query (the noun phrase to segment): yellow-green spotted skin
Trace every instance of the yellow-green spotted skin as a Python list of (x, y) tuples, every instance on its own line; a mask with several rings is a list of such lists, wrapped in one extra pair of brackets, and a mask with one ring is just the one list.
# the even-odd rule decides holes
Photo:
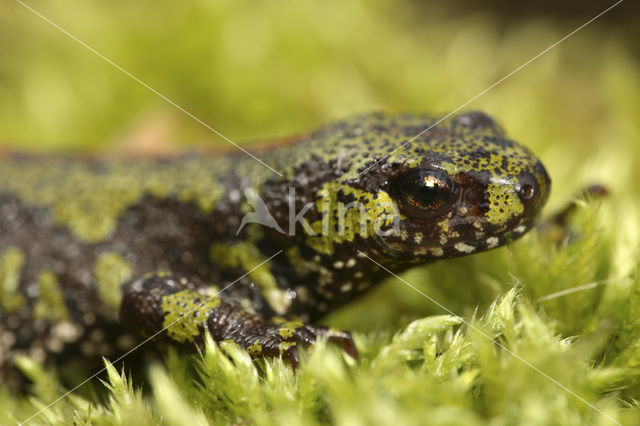
[[(0, 156), (0, 379), (20, 380), (11, 360), (20, 352), (41, 360), (102, 353), (126, 330), (159, 335), (182, 344), (202, 343), (205, 331), (218, 341), (233, 340), (255, 356), (282, 356), (297, 363), (296, 344), (311, 345), (320, 334), (356, 353), (348, 333), (307, 324), (352, 299), (385, 277), (385, 272), (363, 258), (367, 255), (395, 272), (417, 263), (471, 254), (497, 247), (529, 231), (548, 196), (551, 182), (541, 163), (529, 150), (508, 138), (489, 116), (474, 111), (454, 116), (432, 127), (438, 118), (413, 114), (366, 114), (335, 122), (257, 155), (282, 173), (281, 177), (246, 155), (236, 154), (214, 156), (196, 153), (168, 158), (80, 158), (8, 155)], [(267, 227), (250, 220), (255, 199), (259, 199), (271, 216)]]

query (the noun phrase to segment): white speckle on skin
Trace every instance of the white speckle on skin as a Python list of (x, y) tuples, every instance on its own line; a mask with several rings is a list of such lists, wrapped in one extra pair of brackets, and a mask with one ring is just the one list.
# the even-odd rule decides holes
[(334, 268), (337, 269), (342, 269), (344, 266), (344, 262), (339, 260), (333, 263)]
[(526, 231), (526, 227), (525, 225), (521, 225), (517, 227), (516, 227), (513, 232), (516, 233), (520, 234), (525, 232)]
[[(0, 349), (2, 349), (6, 348), (7, 351), (9, 347), (10, 347), (15, 343), (16, 337), (14, 333), (0, 331)], [(5, 351), (0, 351), (0, 353), (4, 352)]]
[(36, 346), (38, 347), (32, 347), (28, 353), (30, 357), (43, 364), (46, 358), (46, 352), (44, 348), (40, 346)]
[(429, 251), (431, 255), (435, 257), (439, 257), (443, 256), (444, 252), (442, 248), (430, 248)]
[(315, 255), (313, 258), (313, 261), (317, 263), (321, 261), (321, 257), (319, 255)]
[(403, 229), (400, 233), (400, 238), (403, 240), (401, 241), (406, 241), (409, 237), (409, 235), (407, 231)]
[(353, 286), (354, 285), (350, 282), (346, 282), (348, 283), (344, 283), (340, 288), (340, 291), (343, 292), (347, 292), (352, 290)]
[(309, 182), (308, 178), (303, 174), (300, 175), (296, 177), (297, 183), (304, 187), (305, 186), (307, 186)]
[(462, 253), (467, 253), (467, 254), (471, 253), (475, 251), (475, 247), (470, 245), (468, 245), (462, 242), (459, 242), (454, 245), (454, 248), (458, 251)]
[(49, 351), (54, 353), (58, 353), (62, 351), (64, 347), (64, 346), (63, 342), (59, 339), (57, 339), (52, 336), (50, 336), (46, 341), (46, 346)]
[(481, 221), (477, 220), (473, 222), (473, 226), (477, 229), (482, 229), (482, 225)]
[(214, 297), (219, 293), (219, 289), (218, 286), (211, 285), (200, 289), (197, 292), (205, 296)]
[(287, 289), (286, 292), (286, 297), (289, 299), (295, 299), (297, 295), (295, 291), (292, 289)]
[(484, 237), (485, 233), (480, 231), (476, 231), (475, 234), (476, 239), (482, 239), (480, 238)]
[(240, 201), (241, 197), (241, 192), (235, 189), (229, 192), (229, 200), (234, 203)]
[(77, 339), (81, 335), (83, 331), (82, 327), (69, 321), (64, 321), (53, 326), (51, 330), (51, 335), (58, 339), (62, 340), (64, 342), (71, 342)]
[(423, 233), (421, 232), (417, 232), (414, 236), (414, 242), (417, 244), (421, 244), (421, 243), (423, 239)]
[(131, 286), (131, 291), (134, 292), (142, 292), (143, 288), (142, 286), (144, 281), (147, 279), (145, 278), (141, 278), (137, 280), (133, 282), (133, 283)]
[(347, 268), (351, 268), (355, 266), (356, 264), (356, 259), (354, 258), (349, 258), (345, 264)]
[(354, 276), (356, 278), (361, 278), (363, 276), (363, 272), (361, 271), (359, 271), (355, 273)]
[(487, 244), (487, 249), (491, 249), (497, 247), (498, 243), (499, 245), (499, 239), (496, 237), (495, 236), (487, 238), (486, 242)]
[(298, 300), (299, 300), (303, 302), (307, 302), (311, 299), (310, 298), (309, 292), (307, 288), (302, 286), (298, 286), (294, 289), (297, 295)]
[(468, 211), (469, 210), (465, 207), (463, 206), (458, 209), (458, 215), (463, 217), (467, 215)]
[(333, 273), (328, 269), (324, 267), (320, 266), (319, 266), (317, 270), (319, 274), (318, 278), (318, 282), (320, 286), (324, 286), (329, 285), (333, 283)]

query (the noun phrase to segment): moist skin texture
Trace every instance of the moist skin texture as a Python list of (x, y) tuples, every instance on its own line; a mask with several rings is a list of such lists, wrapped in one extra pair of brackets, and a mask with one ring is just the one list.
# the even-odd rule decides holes
[[(355, 116), (326, 126), (256, 155), (283, 174), (282, 178), (248, 156), (239, 154), (216, 156), (198, 153), (169, 158), (81, 158), (5, 155), (0, 158), (0, 380), (20, 381), (12, 359), (17, 354), (26, 354), (40, 361), (112, 354), (127, 349), (144, 335), (159, 333), (166, 339), (188, 345), (201, 344), (207, 330), (216, 341), (233, 340), (254, 356), (282, 356), (297, 365), (297, 344), (310, 345), (322, 334), (357, 355), (349, 333), (311, 324), (323, 315), (357, 297), (388, 274), (366, 258), (365, 254), (394, 272), (428, 261), (471, 254), (497, 247), (529, 231), (550, 190), (550, 180), (540, 161), (526, 148), (509, 139), (489, 116), (475, 111), (451, 117), (407, 143), (438, 119), (424, 115), (375, 113)], [(270, 213), (265, 226), (250, 220), (261, 216), (261, 207)], [(304, 220), (290, 220), (303, 211)]]

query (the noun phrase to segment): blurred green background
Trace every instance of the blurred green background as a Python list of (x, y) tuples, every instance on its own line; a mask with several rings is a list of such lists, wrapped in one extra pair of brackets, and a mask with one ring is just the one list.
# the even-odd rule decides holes
[[(485, 5), (463, 0), (442, 5), (425, 2), (378, 0), (334, 1), (136, 1), (84, 2), (65, 0), (55, 2), (31, 1), (29, 5), (234, 141), (243, 142), (288, 135), (354, 112), (373, 109), (443, 112), (451, 111), (613, 3), (584, 2), (527, 9), (519, 12), (500, 0)], [(226, 146), (224, 141), (20, 5), (10, 1), (1, 6), (0, 27), (0, 138), (4, 145), (32, 150), (105, 148), (143, 130), (159, 129), (153, 137), (180, 144), (208, 143)], [(485, 110), (499, 118), (514, 137), (538, 150), (550, 164), (566, 149), (600, 148), (604, 138), (617, 144), (632, 143), (625, 127), (631, 125), (628, 108), (638, 104), (638, 62), (631, 54), (631, 18), (639, 8), (627, 1), (467, 107)], [(597, 126), (599, 133), (587, 132)]]

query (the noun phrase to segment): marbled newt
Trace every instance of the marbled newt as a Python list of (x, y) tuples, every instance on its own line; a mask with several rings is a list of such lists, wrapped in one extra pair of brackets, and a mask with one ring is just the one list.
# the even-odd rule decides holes
[[(507, 138), (497, 124), (484, 113), (468, 112), (446, 120), (421, 134), (436, 119), (425, 115), (372, 113), (336, 122), (259, 155), (267, 163), (283, 173), (281, 177), (244, 154), (213, 155), (193, 154), (162, 158), (112, 158), (96, 159), (6, 154), (0, 157), (0, 380), (17, 373), (11, 362), (14, 354), (26, 354), (42, 361), (61, 354), (104, 354), (119, 341), (100, 332), (95, 340), (96, 330), (132, 330), (149, 336), (161, 331), (165, 338), (184, 344), (202, 343), (205, 330), (217, 341), (233, 340), (255, 356), (281, 356), (297, 364), (297, 344), (310, 345), (321, 335), (344, 346), (348, 354), (357, 355), (349, 333), (311, 324), (323, 315), (355, 298), (388, 275), (365, 256), (397, 273), (418, 263), (475, 253), (495, 248), (529, 231), (550, 190), (550, 180), (541, 162), (526, 148)], [(268, 210), (266, 226), (256, 222), (256, 206)]]

